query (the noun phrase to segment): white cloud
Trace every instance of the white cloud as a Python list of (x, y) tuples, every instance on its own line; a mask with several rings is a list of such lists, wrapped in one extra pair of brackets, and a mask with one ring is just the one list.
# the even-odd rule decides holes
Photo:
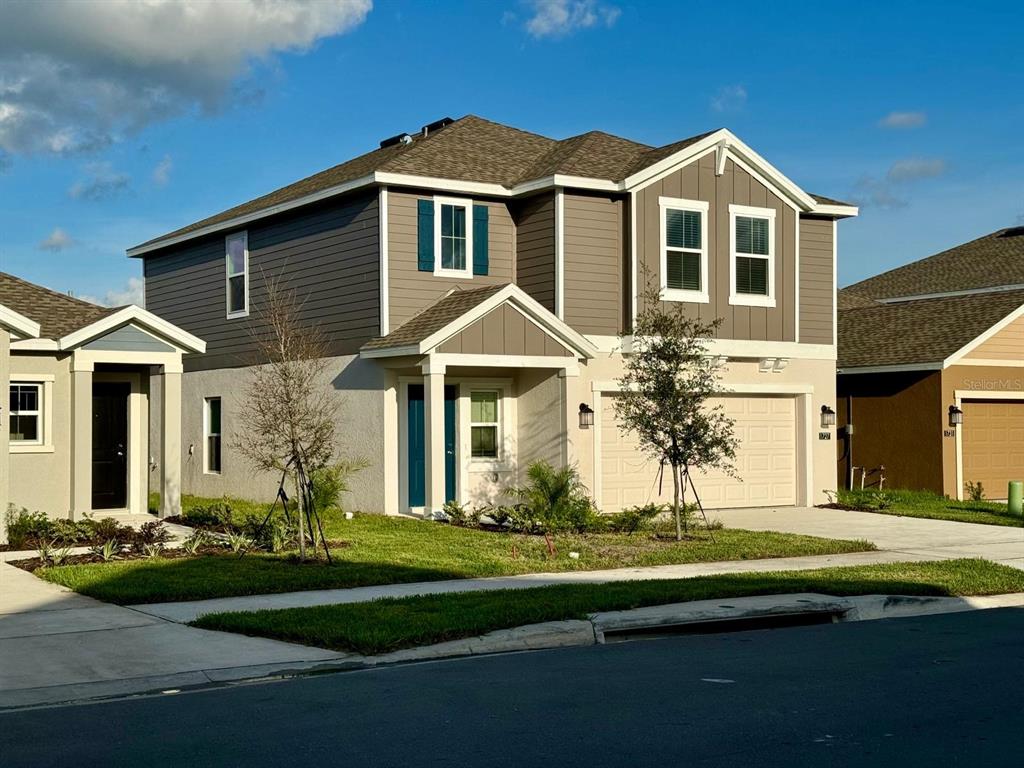
[(938, 158), (923, 158), (917, 157), (897, 161), (888, 170), (887, 177), (890, 181), (901, 182), (932, 178), (942, 175), (945, 171), (947, 166), (945, 160)]
[(72, 185), (68, 191), (69, 196), (75, 199), (90, 201), (100, 201), (114, 198), (128, 189), (131, 180), (128, 175), (114, 170), (112, 166), (106, 162), (91, 163), (86, 166), (87, 178)]
[(734, 112), (742, 110), (747, 103), (748, 95), (744, 85), (733, 85), (723, 86), (711, 100), (711, 108), (716, 112)]
[(622, 13), (618, 7), (594, 0), (530, 0), (529, 4), (532, 8), (533, 14), (526, 22), (527, 33), (536, 38), (558, 38), (566, 36), (580, 29), (587, 29), (599, 26), (612, 27)]
[(890, 113), (881, 119), (878, 124), (880, 127), (896, 129), (907, 129), (920, 127), (926, 124), (927, 120), (927, 113), (916, 111), (895, 111)]
[(140, 278), (133, 277), (128, 280), (126, 285), (121, 288), (107, 291), (103, 298), (86, 295), (78, 297), (84, 300), (110, 307), (117, 307), (134, 304), (144, 308), (144, 281)]
[(57, 227), (51, 233), (38, 244), (39, 249), (47, 251), (58, 252), (70, 247), (75, 244), (74, 239), (63, 229)]
[(254, 63), (271, 60), (277, 52), (305, 52), (322, 38), (340, 34), (362, 23), (372, 7), (372, 0), (250, 0), (231, 2), (212, 0), (53, 0), (7, 0), (0, 4), (0, 152), (12, 155), (39, 153), (61, 154), (98, 149), (153, 122), (197, 108), (208, 113), (223, 107)]
[(173, 162), (171, 156), (166, 154), (153, 170), (152, 175), (153, 182), (159, 186), (165, 186), (169, 181), (171, 172), (173, 168)]

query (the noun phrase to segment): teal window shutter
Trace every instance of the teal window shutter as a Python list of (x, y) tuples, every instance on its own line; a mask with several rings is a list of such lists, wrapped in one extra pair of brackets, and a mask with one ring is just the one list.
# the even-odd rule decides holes
[(489, 264), (488, 224), (489, 214), (488, 205), (473, 205), (473, 275), (488, 276)]
[(418, 271), (434, 272), (434, 200), (418, 199), (418, 243), (417, 247), (418, 261)]

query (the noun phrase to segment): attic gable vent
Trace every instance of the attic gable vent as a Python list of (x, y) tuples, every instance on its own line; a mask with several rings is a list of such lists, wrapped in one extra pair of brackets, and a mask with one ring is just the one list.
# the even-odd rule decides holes
[(385, 139), (380, 142), (380, 149), (400, 144), (405, 145), (411, 144), (413, 140), (411, 135), (407, 133), (401, 133)]
[(453, 119), (449, 117), (445, 117), (422, 127), (421, 132), (424, 137), (453, 123)]

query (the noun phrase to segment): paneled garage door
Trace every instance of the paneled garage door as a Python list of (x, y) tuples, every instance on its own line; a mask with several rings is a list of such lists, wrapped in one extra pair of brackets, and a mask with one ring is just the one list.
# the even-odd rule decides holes
[[(695, 476), (694, 480), (706, 509), (792, 505), (796, 503), (796, 438), (795, 397), (768, 397), (732, 396), (716, 400), (724, 405), (726, 413), (735, 420), (735, 432), (739, 441), (736, 465), (741, 481), (717, 472)], [(653, 502), (671, 502), (673, 490), (670, 473), (666, 473), (660, 497), (658, 493), (658, 466), (638, 451), (635, 438), (620, 431), (615, 421), (613, 395), (602, 397), (601, 432), (601, 505), (605, 512), (617, 511), (625, 507)]]
[(1008, 480), (1024, 480), (1024, 403), (1017, 401), (987, 400), (983, 401), (966, 401), (962, 403), (963, 416), (963, 482), (982, 482), (986, 498), (1002, 499), (1006, 497)]

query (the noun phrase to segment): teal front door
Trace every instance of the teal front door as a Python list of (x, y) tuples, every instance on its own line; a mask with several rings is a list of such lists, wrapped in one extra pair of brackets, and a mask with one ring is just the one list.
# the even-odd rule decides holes
[[(408, 389), (408, 406), (407, 413), (408, 435), (408, 498), (410, 507), (425, 507), (426, 437), (424, 386), (420, 384), (409, 384)], [(444, 412), (445, 434), (444, 444), (445, 476), (445, 501), (451, 501), (456, 495), (456, 411), (457, 387), (446, 385), (444, 395)]]

